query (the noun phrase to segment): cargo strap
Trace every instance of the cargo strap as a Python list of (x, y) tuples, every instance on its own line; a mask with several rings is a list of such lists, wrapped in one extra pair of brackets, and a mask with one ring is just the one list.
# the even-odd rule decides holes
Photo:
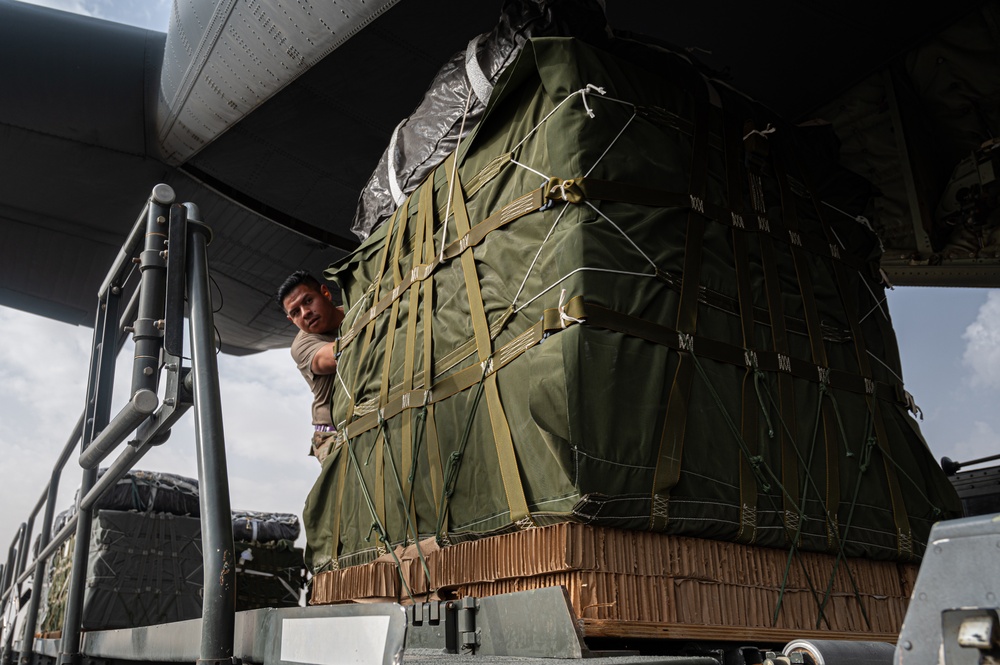
[[(747, 366), (741, 388), (740, 440), (746, 450), (739, 453), (740, 487), (740, 528), (735, 539), (739, 543), (752, 544), (757, 538), (758, 474), (750, 462), (758, 455), (759, 423), (759, 406), (755, 397), (754, 374), (757, 370), (755, 363)], [(732, 241), (740, 322), (744, 349), (755, 348), (755, 314), (751, 286), (752, 276), (750, 270), (748, 234), (745, 228), (734, 227), (732, 231)], [(734, 113), (726, 113), (725, 117), (724, 140), (728, 201), (734, 217), (743, 218), (744, 205), (743, 128)]]
[[(372, 299), (378, 301), (380, 287), (388, 258), (392, 233), (396, 220), (400, 215), (401, 209), (397, 209), (387, 223), (385, 239), (378, 270), (371, 285)], [(358, 355), (358, 359), (355, 369), (355, 376), (360, 376), (360, 368), (365, 359), (374, 331), (374, 318), (359, 326), (355, 324), (350, 330), (355, 336), (364, 328), (365, 335), (361, 351)], [(350, 394), (345, 419), (348, 424), (353, 420), (357, 400), (355, 395)], [(339, 358), (344, 348), (344, 335), (336, 343), (335, 352)]]
[(680, 479), (683, 453), (694, 372), (690, 342), (697, 331), (698, 307), (703, 241), (706, 228), (703, 205), (708, 177), (708, 151), (710, 104), (709, 83), (699, 75), (694, 75), (689, 85), (693, 97), (695, 126), (692, 141), (689, 189), (691, 206), (688, 210), (681, 290), (677, 311), (677, 328), (681, 350), (667, 397), (662, 431), (650, 498), (650, 529), (660, 531), (665, 530), (669, 520), (669, 495)]
[[(377, 441), (373, 444), (375, 448), (375, 478), (374, 495), (376, 512), (381, 524), (388, 528), (386, 504), (385, 458), (387, 445), (387, 433), (383, 432), (382, 445)], [(384, 406), (388, 398), (388, 391), (390, 380), (391, 361), (393, 352), (398, 319), (399, 299), (393, 301), (385, 339), (379, 401), (380, 406)], [(400, 215), (391, 264), (394, 289), (402, 282), (402, 274), (400, 262), (409, 216), (409, 197), (400, 206)], [(391, 449), (387, 452), (391, 456)]]
[(471, 229), (460, 233), (460, 237), (449, 244), (433, 261), (415, 266), (411, 270), (395, 288), (363, 314), (341, 338), (338, 347), (339, 352), (346, 349), (363, 330), (398, 299), (413, 283), (429, 279), (441, 265), (461, 255), (469, 248), (480, 244), (488, 234), (530, 213), (540, 210), (546, 202), (545, 189), (540, 188), (518, 198), (491, 215)]
[(853, 268), (861, 268), (864, 264), (852, 256), (843, 254), (837, 245), (815, 235), (789, 228), (780, 220), (763, 218), (748, 219), (740, 205), (731, 200), (728, 206), (720, 206), (692, 192), (675, 192), (623, 182), (609, 181), (588, 177), (579, 177), (570, 179), (550, 178), (546, 186), (548, 199), (580, 204), (584, 201), (605, 201), (664, 208), (675, 208), (695, 211), (710, 221), (737, 229), (771, 237), (774, 241), (797, 246), (820, 257), (833, 259)]
[[(884, 416), (879, 403), (870, 393), (867, 401), (873, 424), (875, 441), (883, 459), (886, 480), (892, 505), (893, 516), (897, 534), (897, 551), (901, 558), (908, 559), (914, 557), (912, 531), (895, 466), (890, 453), (888, 434), (885, 429)], [(860, 314), (857, 299), (853, 292), (848, 289), (848, 281), (843, 266), (834, 263), (834, 272), (846, 317), (849, 322), (854, 340), (856, 356), (861, 375), (868, 384), (874, 384), (867, 348), (860, 326)], [(835, 241), (832, 230), (826, 221), (819, 202), (813, 199), (813, 203), (824, 230), (831, 238), (831, 242)], [(905, 391), (899, 386), (902, 405), (908, 405)], [(860, 280), (866, 280), (864, 274), (859, 274)], [(845, 529), (844, 540), (848, 536)]]
[[(761, 236), (760, 241), (761, 265), (764, 277), (764, 288), (771, 320), (772, 345), (780, 363), (787, 366), (791, 364), (776, 252), (773, 240), (768, 236)], [(795, 451), (795, 442), (786, 427), (777, 427), (778, 432), (770, 431), (769, 438), (776, 435), (780, 443), (782, 484), (785, 489), (783, 493), (784, 509), (784, 528), (787, 535), (797, 533), (800, 516), (798, 509), (799, 499), (798, 467)], [(777, 374), (779, 419), (783, 423), (794, 422), (795, 412), (794, 387), (790, 371)], [(761, 220), (766, 220), (766, 207), (763, 197), (763, 186), (759, 175), (749, 172), (751, 197), (756, 216)], [(761, 404), (766, 411), (771, 407)]]
[[(434, 291), (433, 276), (429, 276), (423, 283), (424, 294), (423, 302), (423, 385), (427, 394), (433, 382), (434, 373), (433, 350), (433, 295)], [(432, 492), (432, 496), (440, 496), (443, 490), (443, 465), (434, 407), (433, 403), (427, 403), (426, 410), (425, 428), (427, 444), (427, 454)], [(429, 211), (425, 231), (425, 260), (431, 260), (435, 254), (433, 231), (433, 213)], [(444, 525), (445, 533), (448, 527), (448, 514), (446, 506), (437, 517), (437, 522)]]
[(447, 245), (443, 251), (431, 261), (414, 266), (398, 287), (380, 299), (376, 290), (375, 304), (362, 314), (358, 318), (339, 340), (338, 351), (343, 351), (380, 315), (408, 290), (412, 283), (429, 279), (441, 265), (461, 255), (467, 248), (477, 246), (491, 233), (502, 228), (526, 215), (541, 210), (552, 201), (579, 203), (586, 201), (611, 201), (688, 210), (708, 220), (726, 225), (732, 228), (757, 233), (783, 243), (793, 243), (816, 255), (838, 261), (851, 268), (861, 268), (861, 263), (852, 257), (841, 253), (837, 247), (811, 235), (787, 230), (779, 223), (758, 215), (756, 224), (746, 220), (744, 214), (727, 207), (722, 207), (689, 193), (678, 193), (625, 183), (582, 177), (565, 180), (552, 178), (542, 187), (527, 193), (509, 203)]
[[(545, 335), (557, 332), (573, 324), (563, 320), (561, 313), (582, 321), (585, 316), (584, 301), (580, 296), (571, 300), (562, 310), (555, 308), (545, 310), (543, 319), (494, 352), (485, 363), (477, 363), (456, 372), (436, 382), (430, 390), (420, 389), (401, 394), (390, 401), (383, 410), (383, 417), (387, 420), (407, 409), (429, 407), (477, 385), (484, 380), (484, 364), (486, 376), (494, 374), (541, 341)], [(378, 412), (372, 412), (358, 418), (347, 427), (346, 437), (354, 438), (378, 426)]]
[[(827, 398), (826, 383), (821, 383), (819, 411), (817, 417), (821, 420), (825, 455), (824, 467), (826, 475), (824, 489), (816, 488), (817, 496), (827, 514), (834, 517), (838, 514), (840, 501), (840, 452), (834, 403)], [(812, 281), (809, 261), (800, 245), (793, 243), (790, 247), (801, 295), (813, 362), (819, 367), (827, 368), (829, 364), (821, 328), (821, 322)], [(780, 193), (786, 227), (797, 232), (799, 228), (795, 200), (788, 180), (784, 157), (793, 147), (781, 143), (783, 136), (777, 136), (779, 150), (775, 151), (773, 162)], [(800, 490), (804, 503), (808, 494), (807, 485), (810, 477), (816, 442), (814, 437), (805, 467), (806, 478)], [(836, 529), (836, 519), (827, 522), (827, 550), (837, 551), (840, 539), (832, 532)]]
[[(510, 430), (500, 396), (495, 372), (487, 374), (488, 363), (492, 361), (492, 342), (473, 254), (466, 245), (462, 248), (461, 259), (479, 360), (483, 365), (485, 394), (498, 457), (500, 470), (512, 522), (519, 525), (533, 526), (519, 471), (517, 458)], [(453, 193), (454, 215), (456, 230), (460, 237), (468, 238), (470, 234), (470, 222), (461, 181), (456, 169), (452, 168), (455, 158), (453, 154), (444, 164), (444, 171), (449, 174), (449, 186)]]
[[(401, 459), (403, 482), (401, 488), (404, 511), (413, 526), (417, 524), (415, 507), (411, 497), (417, 459), (415, 451), (419, 444), (414, 434), (414, 413), (406, 413), (402, 422)], [(421, 284), (417, 283), (410, 290), (410, 298), (406, 326), (406, 342), (402, 382), (403, 391), (412, 390), (414, 382), (417, 336), (417, 323)], [(422, 257), (426, 225), (432, 222), (431, 216), (433, 193), (433, 181), (429, 179), (419, 189), (417, 222), (413, 237), (412, 265), (418, 264)], [(384, 389), (380, 398), (380, 408), (388, 401), (388, 390)], [(414, 532), (414, 542), (419, 542), (419, 533)], [(382, 385), (389, 383), (385, 377)]]
[(341, 541), (340, 535), (341, 531), (342, 511), (346, 482), (346, 473), (349, 462), (346, 448), (351, 444), (346, 441), (334, 449), (331, 454), (335, 459), (331, 464), (336, 464), (337, 482), (337, 488), (333, 513), (333, 522), (331, 526), (332, 541), (332, 561), (335, 569), (339, 569), (339, 553)]
[[(585, 301), (581, 295), (572, 299), (562, 308), (545, 309), (542, 319), (493, 353), (487, 364), (487, 374), (496, 373), (541, 341), (547, 334), (554, 334), (580, 323), (632, 336), (675, 350), (681, 350), (681, 335), (672, 328)], [(820, 383), (820, 373), (814, 363), (796, 358), (780, 359), (776, 352), (768, 351), (753, 352), (727, 343), (700, 337), (691, 337), (682, 342), (696, 349), (699, 357), (743, 367), (755, 366), (762, 372), (784, 372), (805, 380)], [(483, 377), (483, 365), (477, 363), (456, 372), (436, 382), (431, 390), (419, 389), (400, 394), (389, 401), (382, 411), (386, 421), (405, 410), (433, 405), (477, 385)], [(860, 394), (869, 394), (881, 400), (899, 404), (906, 403), (902, 386), (866, 381), (863, 377), (832, 368), (827, 378), (830, 388)], [(378, 426), (378, 412), (369, 412), (347, 426), (346, 436), (352, 439)], [(567, 316), (579, 321), (570, 321)]]

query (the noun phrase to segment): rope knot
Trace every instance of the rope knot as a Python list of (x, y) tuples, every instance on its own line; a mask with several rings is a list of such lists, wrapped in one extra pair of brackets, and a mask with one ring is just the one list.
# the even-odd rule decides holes
[(557, 308), (560, 316), (560, 324), (562, 329), (566, 328), (568, 323), (582, 323), (583, 319), (576, 318), (566, 314), (564, 301), (566, 294), (566, 290), (564, 287), (561, 291)]
[(602, 87), (597, 86), (593, 84), (587, 84), (586, 88), (581, 90), (581, 96), (587, 115), (592, 119), (596, 117), (595, 113), (591, 109), (587, 101), (587, 94), (592, 91), (604, 95), (606, 94), (606, 90)]
[(546, 187), (546, 196), (550, 203), (555, 200), (577, 204), (582, 202), (587, 198), (578, 179), (562, 179), (557, 177), (553, 177), (548, 180)]
[(744, 142), (745, 141), (752, 136), (758, 135), (766, 139), (771, 134), (775, 133), (776, 129), (769, 122), (763, 130), (758, 130), (754, 129), (747, 133), (743, 138)]

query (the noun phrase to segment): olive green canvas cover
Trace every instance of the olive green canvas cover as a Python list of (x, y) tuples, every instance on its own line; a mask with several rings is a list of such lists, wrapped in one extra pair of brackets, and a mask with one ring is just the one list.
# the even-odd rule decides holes
[(307, 560), (316, 571), (372, 560), (389, 545), (435, 535), (444, 542), (565, 520), (871, 557), (909, 559), (921, 554), (932, 521), (957, 515), (958, 502), (909, 415), (894, 336), (877, 267), (878, 241), (857, 218), (867, 202), (867, 189), (810, 150), (803, 134), (719, 82), (708, 80), (678, 54), (618, 40), (614, 55), (569, 38), (533, 40), (497, 85), (483, 121), (450, 158), (353, 254), (326, 272), (342, 289), (347, 317), (341, 331), (338, 388), (332, 405), (342, 444), (326, 461), (306, 504)]

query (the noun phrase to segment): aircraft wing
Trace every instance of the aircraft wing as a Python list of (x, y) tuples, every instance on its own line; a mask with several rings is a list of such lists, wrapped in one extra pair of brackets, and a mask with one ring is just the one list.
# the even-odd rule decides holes
[[(294, 331), (271, 300), (276, 285), (298, 267), (319, 272), (358, 244), (349, 231), (359, 195), (397, 125), (416, 105), (438, 67), (477, 34), (491, 29), (500, 11), (500, 0), (348, 0), (305, 2), (200, 0), (176, 3), (167, 35), (5, 0), (0, 0), (0, 165), (0, 304), (79, 324), (92, 324), (97, 288), (154, 183), (166, 182), (182, 201), (196, 201), (215, 234), (209, 257), (223, 305), (216, 319), (225, 350), (239, 354), (287, 345)], [(725, 2), (667, 3), (656, 0), (608, 0), (608, 22), (684, 48), (729, 78), (732, 85), (795, 121), (821, 115), (843, 129), (844, 163), (878, 184), (886, 200), (875, 220), (887, 249), (883, 267), (897, 283), (1000, 285), (1000, 254), (954, 241), (955, 221), (942, 222), (936, 210), (948, 195), (952, 169), (1000, 129), (996, 100), (1000, 93), (996, 3), (959, 1), (903, 13), (889, 3), (771, 3), (767, 9)], [(878, 161), (865, 148), (881, 146)], [(873, 114), (882, 124), (867, 128)]]

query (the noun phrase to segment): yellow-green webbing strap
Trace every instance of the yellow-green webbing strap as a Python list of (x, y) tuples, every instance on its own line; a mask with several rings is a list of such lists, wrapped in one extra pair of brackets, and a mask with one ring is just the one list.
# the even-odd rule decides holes
[[(533, 525), (522, 484), (512, 437), (500, 397), (495, 373), (490, 372), (484, 379), (484, 388), (498, 456), (500, 470), (512, 522), (521, 526)], [(491, 362), (492, 343), (473, 253), (468, 249), (462, 253), (461, 258), (478, 356), (480, 363)], [(448, 176), (457, 234), (461, 236), (469, 232), (470, 223), (462, 186), (457, 171), (453, 166), (454, 154), (445, 163), (444, 167)]]
[(332, 551), (332, 559), (335, 569), (339, 569), (339, 553), (341, 541), (341, 527), (346, 480), (346, 472), (349, 461), (349, 457), (344, 449), (347, 446), (352, 445), (350, 441), (346, 441), (330, 453), (337, 458), (331, 463), (336, 465), (337, 481), (337, 491), (335, 500), (331, 530), (333, 536)]
[(725, 113), (724, 136), (725, 158), (727, 181), (728, 203), (733, 212), (732, 244), (743, 346), (746, 351), (746, 370), (741, 388), (741, 409), (740, 432), (746, 451), (737, 450), (740, 478), (740, 526), (736, 538), (736, 542), (751, 543), (755, 541), (757, 533), (757, 506), (758, 496), (757, 477), (748, 457), (758, 455), (759, 419), (760, 408), (756, 396), (754, 377), (757, 365), (755, 350), (755, 316), (751, 282), (748, 235), (745, 229), (744, 206), (743, 128), (734, 112)]
[[(892, 508), (894, 523), (897, 533), (897, 553), (904, 558), (913, 557), (912, 531), (895, 467), (891, 459), (888, 435), (885, 428), (884, 415), (877, 395), (866, 344), (860, 324), (862, 314), (847, 274), (847, 268), (841, 261), (831, 261), (845, 315), (850, 327), (860, 374), (864, 377), (866, 388), (866, 401), (872, 420), (877, 445), (882, 455)], [(823, 206), (816, 196), (812, 183), (806, 182), (815, 211), (834, 257), (839, 255), (840, 242), (827, 222)], [(886, 330), (885, 324), (879, 319), (880, 332), (884, 335), (892, 335), (891, 330)], [(867, 279), (859, 270), (859, 280)], [(846, 538), (846, 534), (837, 538)]]
[(827, 547), (835, 551), (839, 549), (835, 535), (836, 521), (832, 518), (838, 514), (840, 499), (840, 448), (838, 444), (839, 434), (834, 404), (825, 394), (829, 383), (828, 373), (829, 365), (810, 268), (811, 264), (800, 242), (800, 227), (796, 210), (796, 201), (789, 184), (785, 162), (785, 151), (793, 149), (777, 135), (774, 140), (776, 149), (772, 151), (774, 169), (780, 192), (784, 222), (790, 237), (789, 244), (801, 296), (812, 360), (820, 369), (821, 388), (819, 393), (825, 460), (823, 465), (826, 475), (823, 491), (816, 483), (810, 467), (814, 458), (811, 449), (803, 469), (806, 481), (801, 488), (803, 504), (810, 484), (814, 484), (823, 511), (831, 517), (826, 520)]
[[(423, 281), (423, 385), (425, 392), (430, 393), (434, 384), (433, 335), (434, 279), (432, 275)], [(433, 403), (429, 403), (426, 408), (425, 432), (428, 464), (430, 471), (430, 479), (433, 497), (441, 497), (443, 490), (443, 466), (435, 417), (435, 407)], [(434, 205), (433, 188), (425, 195), (422, 190), (420, 204), (422, 212), (426, 213), (424, 255), (424, 261), (429, 264), (436, 256), (434, 237)], [(445, 515), (435, 515), (443, 530), (439, 537), (448, 532), (447, 504), (442, 509)], [(428, 187), (433, 187), (433, 177), (430, 177)]]
[[(402, 429), (401, 454), (403, 510), (411, 512), (410, 523), (417, 527), (416, 515), (411, 492), (411, 477), (414, 471), (414, 412), (407, 408), (402, 414)], [(413, 282), (409, 288), (410, 294), (406, 328), (406, 344), (402, 385), (402, 390), (407, 393), (413, 388), (417, 342), (417, 324), (421, 286), (419, 282)], [(414, 234), (411, 268), (416, 267), (422, 260), (426, 225), (428, 221), (428, 199), (433, 197), (433, 180), (429, 179), (421, 187), (419, 191), (417, 222)], [(419, 533), (414, 533), (414, 539), (419, 542)]]
[[(707, 221), (703, 214), (708, 164), (708, 147), (710, 104), (707, 83), (699, 74), (688, 81), (694, 100), (694, 124), (689, 189), (692, 207), (688, 211), (682, 284), (677, 316), (677, 330), (682, 335), (692, 336), (696, 333), (703, 238)], [(669, 390), (651, 496), (650, 529), (665, 530), (669, 517), (669, 494), (680, 480), (682, 453), (695, 368), (688, 348), (679, 352), (678, 363)]]
[[(378, 270), (372, 284), (372, 302), (378, 302), (381, 283), (387, 262), (391, 244), (392, 232), (397, 218), (401, 212), (398, 208), (387, 222), (386, 233)], [(360, 378), (362, 365), (364, 364), (374, 331), (375, 321), (371, 320), (366, 327), (364, 340), (361, 348), (358, 352), (354, 376)], [(350, 424), (353, 420), (356, 401), (356, 395), (349, 395), (349, 399), (346, 416), (346, 423)]]
[[(333, 530), (335, 537), (333, 552), (334, 560), (336, 560), (340, 542), (340, 525), (343, 508), (344, 490), (346, 479), (347, 455), (341, 455), (338, 461), (338, 488), (336, 500), (334, 507), (334, 521)], [(382, 277), (383, 277), (391, 245), (392, 231), (400, 212), (398, 209), (387, 222), (386, 234), (378, 270), (373, 282), (373, 300), (377, 301)], [(354, 376), (360, 378), (362, 366), (373, 335), (374, 321), (367, 326), (364, 342), (358, 353)], [(347, 435), (347, 427), (353, 421), (357, 397), (351, 393), (348, 397), (348, 402), (345, 420), (345, 437), (342, 446), (350, 446), (354, 443)]]
[[(386, 446), (390, 443), (388, 439), (388, 424), (375, 443), (375, 467), (374, 502), (378, 521), (387, 529), (386, 511), (385, 462)], [(384, 408), (387, 403), (390, 386), (391, 362), (398, 320), (399, 301), (395, 300), (391, 309), (385, 340), (380, 389), (379, 408)], [(392, 257), (393, 287), (398, 286), (402, 281), (402, 272), (400, 268), (401, 249), (404, 244), (407, 228), (409, 199), (407, 198), (400, 207), (399, 212), (400, 218)]]
[[(876, 443), (883, 459), (887, 485), (891, 499), (894, 523), (897, 533), (897, 551), (901, 558), (913, 558), (912, 532), (897, 473), (889, 451), (889, 439), (885, 427), (883, 412), (875, 393), (875, 385), (863, 332), (860, 325), (860, 313), (857, 298), (850, 288), (851, 284), (846, 274), (846, 268), (834, 261), (834, 274), (854, 343), (856, 356), (860, 372), (865, 379), (866, 385), (870, 387), (866, 395), (866, 402), (873, 421)], [(822, 226), (832, 247), (838, 241), (825, 221)], [(824, 219), (820, 203), (814, 199), (814, 204), (820, 219)], [(859, 279), (865, 279), (864, 275), (859, 274)]]
[[(779, 424), (769, 432), (769, 439), (777, 435), (780, 444), (782, 497), (784, 508), (783, 524), (787, 535), (798, 531), (799, 507), (799, 485), (797, 456), (790, 432), (795, 428), (795, 400), (791, 369), (791, 362), (777, 260), (774, 242), (770, 235), (760, 234), (761, 265), (764, 276), (765, 292), (771, 324), (772, 344), (779, 357), (779, 369), (777, 376), (779, 399)], [(751, 196), (757, 224), (766, 227), (768, 222), (761, 175), (751, 171), (747, 173), (750, 183)], [(765, 403), (762, 407), (769, 410), (769, 405)]]

